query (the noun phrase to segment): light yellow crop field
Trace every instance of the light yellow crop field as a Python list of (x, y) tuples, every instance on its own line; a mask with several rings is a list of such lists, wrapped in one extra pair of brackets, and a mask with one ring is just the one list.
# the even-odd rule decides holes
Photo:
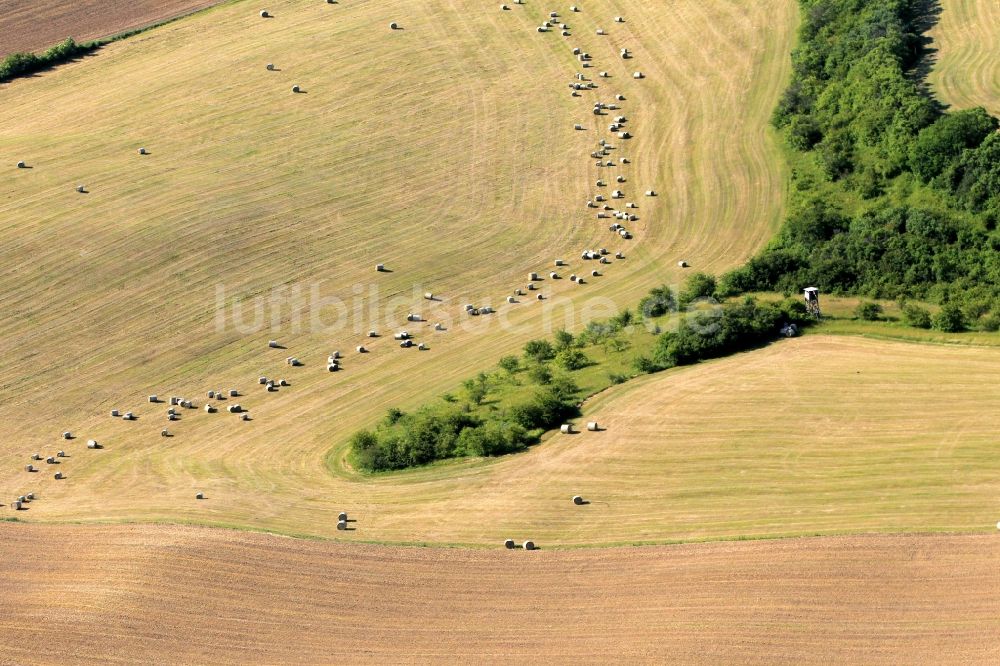
[(995, 115), (1000, 113), (1000, 4), (992, 0), (942, 0), (940, 19), (931, 34), (934, 41), (932, 47), (937, 49), (936, 63), (930, 77), (931, 86), (941, 101), (960, 109), (983, 106)]
[[(510, 10), (467, 1), (303, 3), (269, 2), (270, 20), (246, 2), (227, 4), (103, 49), (96, 56), (2, 87), (0, 160), (9, 167), (0, 190), (0, 341), (0, 498), (35, 490), (41, 497), (22, 518), (45, 521), (163, 520), (226, 524), (311, 534), (330, 534), (339, 509), (362, 511), (368, 521), (351, 538), (483, 542), (514, 524), (532, 524), (534, 508), (493, 523), (460, 524), (452, 512), (476, 481), (483, 509), (521, 482), (501, 476), (511, 466), (473, 463), (373, 480), (328, 473), (326, 453), (391, 405), (412, 406), (440, 393), (573, 314), (575, 328), (588, 308), (598, 317), (631, 305), (652, 286), (681, 279), (677, 260), (714, 272), (740, 263), (771, 236), (780, 221), (786, 177), (766, 121), (788, 74), (797, 9), (791, 0), (651, 3), (595, 1), (566, 17), (574, 36), (535, 32), (545, 9), (533, 2)], [(552, 312), (533, 300), (507, 306), (502, 299), (561, 256), (579, 273), (581, 250), (603, 246), (627, 255), (585, 286), (544, 280)], [(640, 204), (632, 241), (618, 240), (584, 203), (598, 192), (594, 180), (621, 172), (627, 198)], [(348, 354), (342, 373), (326, 373), (324, 359), (331, 350), (352, 351), (371, 327), (391, 334), (407, 312), (418, 310), (432, 321), (450, 321), (449, 331), (433, 332), (428, 323), (408, 325), (431, 350), (399, 350), (388, 337), (370, 341), (370, 355)], [(628, 156), (631, 165), (598, 170), (589, 156), (611, 116), (593, 117), (590, 108), (620, 92), (632, 139), (618, 143), (612, 157)], [(201, 412), (207, 389), (239, 388), (254, 420)], [(145, 403), (153, 394), (191, 397), (199, 409), (168, 425), (164, 406)], [(33, 475), (23, 470), (32, 452), (52, 455), (60, 448), (70, 454), (58, 468), (68, 478), (55, 482), (50, 465)], [(501, 312), (470, 327), (460, 325), (463, 302), (493, 303)], [(319, 298), (345, 300), (344, 326), (336, 327), (337, 307), (310, 308), (313, 288)], [(255, 383), (258, 375), (289, 378), (291, 386), (270, 395)], [(574, 99), (567, 85), (579, 71), (600, 85)], [(571, 53), (575, 45), (594, 55), (594, 67), (583, 71)], [(135, 423), (109, 417), (112, 407), (136, 412)], [(262, 326), (253, 326), (253, 298), (262, 300)], [(233, 317), (232, 298), (244, 298), (244, 319)], [(604, 540), (570, 530), (567, 542)], [(84, 450), (89, 437), (106, 444), (103, 451)], [(283, 364), (290, 353), (305, 361), (301, 369)], [(374, 263), (383, 261), (394, 272), (376, 274)], [(441, 296), (434, 304), (421, 299), (425, 290)], [(58, 437), (65, 429), (79, 436), (68, 443)], [(266, 349), (276, 337), (288, 351)]]

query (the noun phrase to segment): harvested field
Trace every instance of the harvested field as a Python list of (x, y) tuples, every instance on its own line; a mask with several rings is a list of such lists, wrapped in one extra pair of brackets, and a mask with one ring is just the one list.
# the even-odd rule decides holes
[(216, 4), (221, 0), (79, 0), (75, 2), (57, 2), (53, 0), (5, 0), (0, 15), (0, 57), (15, 52), (33, 52), (43, 50), (69, 37), (81, 42), (110, 36), (179, 16)]
[[(1000, 516), (1000, 479), (995, 462), (996, 433), (1000, 430), (1000, 349), (899, 343), (844, 337), (807, 336), (722, 360), (643, 378), (605, 392), (587, 404), (579, 425), (596, 420), (606, 431), (554, 436), (528, 452), (492, 461), (468, 461), (372, 478), (354, 476), (338, 466), (336, 476), (307, 454), (307, 444), (293, 439), (279, 450), (265, 444), (242, 450), (220, 439), (198, 446), (177, 435), (164, 444), (157, 431), (128, 451), (114, 446), (69, 460), (71, 483), (35, 482), (22, 472), (8, 482), (3, 498), (33, 489), (44, 492), (25, 517), (35, 520), (187, 520), (365, 540), (500, 545), (505, 538), (533, 538), (543, 547), (871, 531), (992, 531)], [(358, 520), (355, 531), (337, 532), (336, 515), (344, 509)], [(253, 423), (272, 418), (270, 409), (261, 408)], [(573, 495), (583, 495), (591, 505), (573, 506)], [(208, 500), (195, 502), (194, 491), (205, 490)]]
[(870, 536), (536, 553), (350, 546), (204, 528), (1, 525), (0, 557), (5, 569), (0, 585), (5, 611), (0, 617), (0, 661), (19, 663), (385, 663), (443, 661), (641, 662), (811, 664), (996, 663), (1000, 653), (995, 637), (1000, 630), (1000, 539), (995, 536)]
[(931, 33), (934, 41), (932, 47), (938, 50), (935, 65), (930, 77), (930, 83), (937, 97), (943, 102), (960, 109), (984, 106), (995, 115), (1000, 115), (1000, 4), (993, 0), (942, 0), (940, 20)]
[[(309, 3), (278, 0), (267, 6), (275, 18), (263, 20), (248, 2), (225, 4), (100, 50), (94, 57), (6, 85), (0, 116), (0, 151), (11, 165), (0, 204), (0, 288), (8, 316), (0, 320), (0, 406), (0, 498), (26, 482), (22, 459), (68, 429), (107, 444), (103, 452), (68, 459), (65, 483), (45, 482), (47, 500), (31, 511), (33, 519), (184, 520), (326, 533), (341, 501), (369, 505), (371, 515), (390, 515), (383, 500), (397, 506), (399, 519), (438, 514), (438, 500), (456, 501), (465, 488), (431, 485), (411, 496), (410, 482), (330, 476), (326, 453), (393, 405), (412, 408), (564, 323), (578, 330), (586, 313), (602, 318), (636, 302), (652, 285), (682, 279), (678, 255), (699, 269), (719, 271), (739, 263), (769, 238), (781, 218), (786, 175), (766, 122), (787, 77), (797, 11), (793, 1), (684, 0), (671, 5), (598, 0), (576, 18), (573, 39), (534, 32), (543, 10), (528, 4), (507, 13), (463, 0)], [(620, 91), (634, 136), (627, 145), (626, 189), (640, 204), (631, 241), (620, 239), (584, 205), (593, 192), (597, 128), (575, 132), (597, 99), (612, 101)], [(566, 280), (541, 283), (550, 300), (508, 306), (503, 298), (562, 255), (578, 273), (581, 249), (605, 246), (626, 254), (583, 288)], [(161, 438), (167, 415), (145, 396), (205, 396), (208, 389), (231, 386), (254, 391), (240, 400), (253, 420), (237, 423), (226, 413), (185, 412)], [(597, 90), (573, 99), (567, 86), (578, 69), (571, 45), (587, 49), (612, 76)], [(484, 540), (423, 519), (365, 534), (367, 538)], [(368, 340), (365, 330), (395, 331), (416, 307), (431, 322), (406, 324), (430, 351), (400, 350), (388, 336)], [(460, 326), (464, 302), (497, 305), (501, 313)], [(329, 373), (322, 362), (333, 349), (352, 350), (362, 343), (372, 353), (350, 355), (339, 372)], [(256, 386), (257, 377), (287, 377), (291, 385), (271, 394)], [(311, 296), (344, 299), (344, 316), (335, 308), (309, 310)], [(107, 417), (111, 408), (135, 411), (135, 423)], [(262, 298), (261, 326), (254, 325), (256, 296)], [(247, 299), (239, 319), (231, 305), (236, 297)], [(613, 29), (603, 17), (631, 16)], [(618, 48), (627, 44), (635, 59), (622, 61)], [(284, 364), (290, 354), (304, 361), (297, 369)], [(266, 348), (278, 338), (288, 352)], [(193, 503), (199, 489), (211, 499)], [(599, 20), (610, 34), (596, 36)]]

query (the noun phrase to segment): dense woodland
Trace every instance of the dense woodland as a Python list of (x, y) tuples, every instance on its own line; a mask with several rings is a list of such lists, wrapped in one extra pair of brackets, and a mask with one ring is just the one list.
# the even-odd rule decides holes
[(942, 108), (927, 92), (922, 77), (930, 53), (925, 33), (935, 20), (936, 5), (922, 0), (801, 0), (803, 21), (798, 45), (793, 54), (793, 79), (774, 114), (773, 122), (786, 136), (795, 169), (789, 217), (777, 238), (762, 253), (721, 280), (724, 294), (761, 290), (796, 291), (811, 284), (827, 292), (885, 298), (922, 298), (960, 308), (964, 325), (974, 325), (981, 319), (995, 321), (1000, 312), (1000, 142), (997, 120), (982, 109), (951, 111)]

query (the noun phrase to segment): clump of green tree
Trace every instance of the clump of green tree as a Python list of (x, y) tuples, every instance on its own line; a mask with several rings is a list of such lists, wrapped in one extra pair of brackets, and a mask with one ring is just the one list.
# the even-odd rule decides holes
[[(579, 388), (568, 374), (560, 374), (553, 366), (566, 368), (567, 353), (581, 354), (572, 335), (566, 333), (557, 337), (557, 344), (542, 340), (529, 341), (525, 346), (522, 358), (511, 356), (502, 358), (495, 373), (482, 373), (462, 383), (462, 398), (449, 394), (439, 403), (426, 405), (412, 412), (392, 408), (374, 428), (355, 432), (350, 439), (352, 461), (358, 468), (371, 472), (395, 470), (424, 465), (440, 460), (470, 456), (496, 456), (520, 451), (537, 442), (542, 434), (578, 414)], [(491, 397), (503, 394), (502, 404), (492, 404)], [(529, 383), (523, 386), (519, 378), (522, 373)]]
[(636, 366), (640, 372), (655, 372), (755, 348), (778, 339), (789, 324), (801, 329), (813, 321), (808, 314), (804, 303), (797, 299), (786, 299), (778, 303), (761, 302), (749, 296), (735, 302), (723, 304), (713, 309), (694, 312), (682, 320), (676, 330), (664, 332), (658, 338), (652, 354), (637, 359)]
[(0, 82), (5, 82), (17, 77), (30, 75), (56, 65), (61, 64), (99, 48), (99, 43), (93, 42), (79, 44), (69, 37), (64, 41), (50, 48), (41, 54), (27, 53), (14, 53), (7, 56), (0, 62)]
[(925, 36), (932, 4), (924, 0), (800, 0), (803, 15), (799, 43), (793, 54), (793, 78), (772, 117), (792, 148), (811, 157), (815, 167), (797, 175), (788, 218), (774, 241), (744, 266), (722, 277), (718, 292), (729, 295), (750, 291), (796, 291), (809, 284), (826, 292), (889, 299), (918, 298), (957, 304), (967, 319), (977, 319), (983, 311), (1000, 313), (1000, 140), (998, 121), (982, 108), (945, 113), (926, 93), (915, 71), (925, 53)]

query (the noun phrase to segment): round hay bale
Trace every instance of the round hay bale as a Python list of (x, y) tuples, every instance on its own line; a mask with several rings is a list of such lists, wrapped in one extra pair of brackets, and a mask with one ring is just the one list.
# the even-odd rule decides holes
[(543, 33), (547, 31), (547, 28), (543, 26), (538, 26), (536, 29), (538, 33)]
[(426, 292), (423, 297), (427, 300), (434, 300), (434, 296), (432, 292)]
[(35, 470), (34, 466), (31, 464), (27, 464), (25, 467), (25, 471), (29, 472), (34, 472)]
[(205, 496), (203, 492), (197, 492), (195, 496), (196, 500), (201, 500), (205, 499)]
[(269, 12), (266, 10), (261, 10), (260, 13), (260, 17), (263, 18), (269, 18), (270, 16)]
[(267, 383), (267, 378), (263, 376), (262, 376), (258, 378), (258, 384), (261, 385), (266, 385)]
[(161, 437), (169, 437), (170, 433), (169, 432), (167, 429), (162, 429), (160, 435), (161, 433)]
[(573, 496), (572, 500), (575, 505), (583, 505), (584, 503), (582, 496), (576, 495), (577, 496)]
[(22, 169), (26, 168), (26, 163), (23, 161), (18, 161), (17, 164), (17, 168)]
[(591, 277), (596, 277), (600, 276), (600, 272), (596, 270), (592, 270), (591, 273)]
[(242, 413), (240, 416), (240, 420), (243, 421), (250, 421), (250, 415), (247, 413)]
[(619, 252), (616, 252), (615, 257), (617, 259), (623, 259), (625, 258), (622, 252), (621, 251), (617, 251)]
[(516, 299), (512, 296), (508, 296), (506, 299), (506, 301), (508, 304), (512, 304), (516, 303)]
[(56, 472), (53, 477), (57, 480), (61, 480), (65, 477), (64, 476), (62, 472)]
[(567, 30), (562, 30), (561, 35), (565, 37), (567, 37), (571, 36), (570, 32)]
[(578, 279), (576, 274), (571, 274), (569, 279), (570, 279), (571, 282), (576, 282), (577, 280)]
[(385, 265), (380, 263), (376, 265), (376, 271), (379, 272), (385, 272)]
[(587, 430), (590, 431), (595, 432), (599, 430), (599, 427), (597, 422), (588, 422), (587, 425)]
[(147, 151), (144, 147), (140, 147), (138, 150), (138, 154), (141, 155), (147, 155)]
[(65, 451), (62, 450), (58, 450), (56, 456), (60, 458), (66, 457)]
[(101, 449), (103, 445), (99, 444), (96, 440), (89, 440), (87, 444), (87, 448), (90, 449), (96, 450), (97, 449)]
[(228, 393), (230, 397), (237, 397), (240, 395), (239, 394), (238, 390), (234, 389), (230, 389)]
[(65, 441), (66, 440), (72, 439), (72, 433), (69, 431), (67, 431), (62, 433), (62, 437)]
[(644, 75), (641, 71), (637, 71), (633, 73), (633, 78), (636, 79), (644, 79)]
[(338, 522), (346, 522), (348, 518), (348, 516), (347, 512), (340, 512), (338, 515)]
[(429, 348), (425, 343), (421, 342), (417, 347), (419, 351), (425, 351)]
[(516, 548), (516, 544), (514, 540), (512, 539), (506, 539), (504, 543), (505, 548), (510, 549), (514, 549)]
[(287, 381), (283, 379), (279, 379), (278, 381), (278, 385), (284, 387), (288, 386), (289, 385)]
[(678, 261), (678, 267), (684, 268), (688, 267), (688, 263), (684, 260), (680, 260), (682, 261)]
[(572, 425), (570, 424), (564, 424), (560, 426), (560, 432), (563, 434), (570, 434), (573, 432)]
[(617, 23), (623, 23), (625, 22), (623, 17), (619, 16), (616, 16), (614, 20)]
[(510, 9), (508, 5), (504, 4), (503, 3), (500, 7), (501, 11), (507, 11)]
[(550, 278), (554, 280), (557, 279), (559, 279), (559, 275), (555, 272), (550, 272)]
[(395, 22), (391, 22), (389, 25), (390, 30), (395, 30), (399, 29), (399, 25)]
[(270, 340), (268, 343), (268, 347), (271, 348), (278, 348), (279, 344), (277, 340)]
[(542, 293), (538, 293), (540, 294), (537, 294), (536, 299), (540, 301), (543, 300), (544, 300), (544, 296)]
[(275, 65), (272, 63), (267, 63), (266, 66), (266, 70), (269, 71), (274, 71), (275, 69)]
[(582, 124), (574, 124), (574, 129), (578, 131), (583, 130), (584, 128)]
[(215, 397), (215, 391), (213, 390), (209, 390), (207, 393), (207, 397), (210, 399), (214, 399)]
[(653, 190), (648, 190), (645, 192), (645, 196), (652, 197), (656, 196), (656, 192)]
[(36, 453), (31, 456), (31, 459), (36, 461), (40, 461), (42, 458), (39, 453)]
[(359, 353), (366, 353), (366, 351), (367, 351), (365, 347), (361, 345), (360, 345), (356, 347), (356, 351)]
[(299, 93), (302, 91), (301, 90), (300, 86), (296, 84), (292, 86), (291, 91), (294, 93)]
[(328, 364), (327, 367), (328, 372), (335, 372), (339, 370), (339, 365), (335, 363), (331, 363), (333, 364)]
[(338, 521), (337, 526), (337, 530), (341, 531), (345, 531), (347, 529), (347, 525), (346, 521), (341, 520), (343, 521)]
[(17, 511), (21, 510), (22, 506), (22, 503), (18, 500), (16, 500), (12, 502), (11, 506), (12, 510)]
[(532, 551), (536, 549), (536, 546), (534, 542), (530, 540), (523, 542), (523, 549), (528, 551)]
[(76, 191), (80, 193), (85, 193), (86, 189), (84, 185), (79, 185), (76, 187)]
[(204, 407), (204, 411), (207, 413), (214, 413), (217, 411), (215, 407), (211, 405), (207, 404)]

